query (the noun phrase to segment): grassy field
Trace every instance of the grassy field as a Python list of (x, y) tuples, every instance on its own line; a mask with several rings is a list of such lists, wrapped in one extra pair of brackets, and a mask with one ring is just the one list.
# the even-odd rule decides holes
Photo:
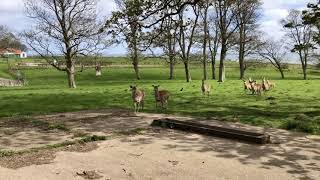
[[(285, 73), (287, 79), (281, 80), (278, 72), (270, 67), (251, 69), (247, 72), (247, 77), (258, 79), (265, 77), (276, 82), (276, 88), (259, 97), (244, 93), (242, 81), (238, 79), (239, 72), (235, 63), (228, 63), (226, 71), (227, 82), (220, 84), (213, 80), (209, 81), (213, 86), (213, 92), (209, 98), (203, 97), (200, 92), (200, 81), (202, 77), (201, 65), (192, 65), (192, 83), (186, 83), (184, 79), (184, 69), (180, 66), (176, 68), (176, 80), (168, 80), (168, 67), (141, 68), (142, 80), (136, 82), (132, 68), (111, 67), (103, 69), (103, 77), (95, 77), (94, 69), (85, 70), (77, 75), (77, 89), (68, 89), (66, 75), (53, 69), (29, 69), (23, 70), (29, 82), (28, 86), (20, 88), (0, 88), (0, 117), (15, 116), (72, 111), (87, 109), (114, 108), (132, 108), (129, 88), (129, 84), (136, 84), (146, 91), (146, 112), (151, 112), (197, 116), (210, 118), (214, 117), (223, 121), (235, 121), (254, 125), (297, 130), (320, 135), (320, 70), (309, 69), (309, 80), (303, 82), (301, 73), (297, 66), (292, 66)], [(163, 111), (155, 109), (152, 85), (157, 83), (161, 88), (169, 90), (171, 95), (168, 109)], [(6, 63), (0, 63), (0, 77), (9, 77)]]

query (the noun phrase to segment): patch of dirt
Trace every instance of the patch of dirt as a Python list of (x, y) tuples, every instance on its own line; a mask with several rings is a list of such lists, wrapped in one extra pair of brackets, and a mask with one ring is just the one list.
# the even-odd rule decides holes
[(89, 142), (87, 143), (78, 143), (64, 147), (62, 147), (54, 149), (50, 149), (36, 150), (32, 152), (23, 152), (20, 154), (16, 154), (9, 156), (7, 156), (0, 158), (0, 166), (7, 168), (14, 169), (16, 169), (28, 166), (35, 165), (51, 164), (56, 157), (56, 153), (61, 151), (74, 152), (79, 152), (83, 153), (92, 151), (98, 148), (98, 146), (96, 142)]
[(35, 165), (39, 165), (52, 163), (56, 156), (55, 153), (55, 151), (49, 150), (41, 150), (43, 151), (34, 152), (30, 152), (17, 155), (7, 156), (9, 157), (4, 157), (0, 158), (0, 166), (7, 168), (14, 169), (16, 169), (28, 166)]
[(97, 171), (85, 171), (81, 172), (77, 172), (76, 174), (79, 176), (83, 177), (85, 179), (100, 179), (104, 176), (100, 175)]

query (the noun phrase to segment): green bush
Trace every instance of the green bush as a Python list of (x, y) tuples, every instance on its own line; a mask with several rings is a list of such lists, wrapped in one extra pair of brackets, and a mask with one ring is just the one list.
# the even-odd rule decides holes
[(282, 125), (282, 128), (289, 130), (294, 130), (307, 133), (316, 134), (320, 133), (320, 118), (313, 118), (308, 116), (304, 114), (298, 114), (294, 119), (288, 120)]

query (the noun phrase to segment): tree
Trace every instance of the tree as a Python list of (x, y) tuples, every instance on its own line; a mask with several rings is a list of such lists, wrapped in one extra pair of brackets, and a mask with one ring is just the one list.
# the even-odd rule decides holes
[(191, 7), (193, 11), (194, 17), (194, 19), (188, 18), (184, 16), (186, 16), (185, 12), (188, 9), (184, 9), (186, 10), (180, 12), (179, 17), (179, 21), (178, 25), (179, 27), (178, 42), (180, 50), (180, 57), (183, 62), (185, 70), (186, 77), (186, 81), (189, 82), (191, 81), (191, 76), (189, 64), (191, 50), (194, 43), (194, 41), (197, 25), (198, 27), (198, 22), (200, 14), (200, 10), (199, 6), (195, 5)]
[(27, 49), (25, 45), (16, 38), (16, 36), (5, 26), (0, 25), (0, 49), (12, 48), (22, 50), (22, 51), (26, 51)]
[(239, 26), (238, 33), (238, 44), (237, 42), (239, 59), (240, 73), (240, 79), (244, 79), (245, 69), (245, 57), (247, 53), (247, 50), (249, 50), (253, 47), (246, 47), (253, 44), (256, 38), (254, 37), (256, 33), (258, 17), (260, 16), (259, 12), (261, 5), (262, 4), (260, 0), (237, 0), (235, 4), (236, 4), (236, 21), (238, 28)]
[(208, 79), (207, 66), (207, 56), (208, 58), (207, 52), (209, 37), (208, 20), (208, 12), (211, 5), (211, 0), (202, 0), (204, 1), (200, 1), (199, 5), (202, 10), (200, 12), (203, 22), (203, 48), (202, 46), (203, 52), (202, 56), (203, 70), (203, 79), (206, 80)]
[(318, 4), (309, 3), (307, 7), (308, 7), (308, 10), (306, 10), (302, 11), (302, 16), (303, 14), (302, 20), (303, 18), (303, 24), (307, 25), (311, 25), (315, 30), (314, 35), (313, 33), (313, 38), (314, 42), (316, 42), (320, 47), (320, 2), (316, 3)]
[(280, 40), (281, 41), (270, 40), (272, 39), (265, 41), (261, 46), (260, 45), (258, 50), (257, 48), (257, 53), (263, 58), (267, 60), (280, 72), (282, 80), (283, 79), (285, 78), (284, 73), (284, 66), (283, 62), (285, 55), (286, 57), (286, 52), (284, 49), (284, 42)]
[[(178, 21), (176, 17), (177, 16), (167, 16), (161, 25), (162, 26), (155, 27), (153, 30), (152, 34), (154, 35), (150, 36), (153, 40), (153, 47), (157, 48), (157, 47), (161, 48), (166, 58), (166, 60), (169, 65), (170, 72), (169, 75), (169, 79), (174, 79), (174, 68), (176, 64), (177, 60), (176, 55), (177, 57), (177, 46), (178, 26)], [(166, 13), (169, 13), (170, 9), (167, 9)], [(158, 36), (155, 39), (154, 36)]]
[(118, 42), (125, 41), (128, 47), (130, 57), (135, 73), (137, 79), (140, 80), (139, 65), (139, 54), (146, 49), (143, 50), (144, 39), (144, 35), (142, 23), (140, 21), (141, 17), (145, 10), (146, 5), (144, 0), (115, 0), (118, 7), (117, 11), (113, 12), (112, 16), (105, 25), (105, 26), (114, 30), (111, 31), (115, 38), (121, 34), (125, 38)]
[(213, 13), (209, 16), (209, 20), (208, 41), (210, 54), (211, 60), (212, 78), (212, 79), (216, 79), (216, 59), (220, 41), (219, 27), (218, 16), (217, 11), (213, 11)]
[[(96, 6), (97, 2), (96, 0), (25, 0), (25, 8), (28, 17), (32, 18), (35, 23), (31, 30), (23, 33), (28, 46), (49, 62), (57, 70), (66, 72), (68, 79), (68, 84), (70, 88), (76, 88), (75, 76), (77, 71), (76, 68), (76, 63), (79, 56), (85, 56), (95, 54), (99, 49), (103, 49), (102, 43), (103, 43), (102, 39), (103, 33), (98, 31), (101, 27), (97, 20)], [(62, 55), (63, 59), (58, 57)]]
[(218, 82), (224, 82), (225, 78), (225, 69), (224, 62), (226, 58), (227, 52), (230, 47), (231, 39), (233, 38), (234, 32), (238, 29), (238, 25), (235, 22), (236, 13), (235, 6), (235, 1), (237, 0), (216, 0), (215, 3), (215, 9), (217, 12), (218, 16), (218, 20), (220, 37), (221, 50), (220, 51), (220, 60), (219, 73), (219, 77)]
[(291, 51), (298, 54), (302, 67), (304, 80), (308, 79), (307, 78), (307, 70), (308, 62), (310, 58), (312, 47), (313, 49), (312, 40), (312, 30), (311, 25), (307, 24), (303, 24), (302, 15), (301, 11), (297, 10), (291, 10), (288, 16), (284, 19), (282, 21), (283, 26), (286, 31), (286, 35), (290, 41), (290, 44), (294, 44)]

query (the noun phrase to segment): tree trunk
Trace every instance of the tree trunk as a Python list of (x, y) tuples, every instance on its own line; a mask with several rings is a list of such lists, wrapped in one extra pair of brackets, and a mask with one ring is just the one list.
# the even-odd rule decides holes
[(68, 80), (68, 84), (69, 88), (76, 88), (75, 76), (74, 67), (69, 71), (67, 71)]
[(133, 65), (137, 81), (138, 80), (140, 80), (139, 67), (138, 51), (137, 46), (136, 48), (136, 43), (134, 43), (135, 45), (133, 51), (134, 51), (133, 54), (133, 58), (132, 56), (133, 63), (132, 63)]
[(284, 73), (282, 68), (279, 68), (279, 69), (281, 76), (282, 79), (285, 79)]
[(306, 80), (307, 80), (307, 64), (303, 64), (302, 66), (303, 72), (303, 79)]
[(211, 63), (212, 65), (211, 69), (212, 67), (212, 79), (216, 79), (216, 66), (215, 68), (216, 64), (216, 52), (213, 56), (212, 54), (211, 60), (212, 59)]
[(136, 61), (132, 63), (134, 64), (133, 65), (135, 73), (136, 79), (138, 80), (142, 79), (140, 77), (139, 69), (139, 66), (137, 61)]
[(205, 8), (204, 17), (204, 32), (203, 30), (204, 34), (203, 47), (203, 79), (205, 80), (209, 79), (207, 77), (207, 48), (208, 32), (208, 27), (207, 20), (209, 4), (207, 0), (207, 7)]
[(191, 76), (189, 68), (189, 62), (184, 62), (185, 72), (186, 76), (186, 80), (187, 82), (191, 82)]
[(173, 57), (170, 57), (170, 61), (169, 59), (170, 63), (169, 65), (170, 67), (170, 75), (169, 79), (172, 80), (174, 79), (174, 61)]
[(243, 79), (244, 77), (245, 71), (244, 56), (245, 47), (243, 46), (245, 46), (244, 41), (244, 37), (243, 33), (245, 32), (241, 32), (242, 31), (244, 30), (240, 30), (240, 39), (239, 50), (239, 58), (240, 74), (240, 79)]
[(226, 43), (223, 43), (222, 41), (221, 46), (222, 44), (221, 48), (220, 61), (219, 74), (219, 78), (218, 82), (224, 82), (225, 79), (223, 78), (225, 78), (224, 63), (226, 56), (227, 50)]

